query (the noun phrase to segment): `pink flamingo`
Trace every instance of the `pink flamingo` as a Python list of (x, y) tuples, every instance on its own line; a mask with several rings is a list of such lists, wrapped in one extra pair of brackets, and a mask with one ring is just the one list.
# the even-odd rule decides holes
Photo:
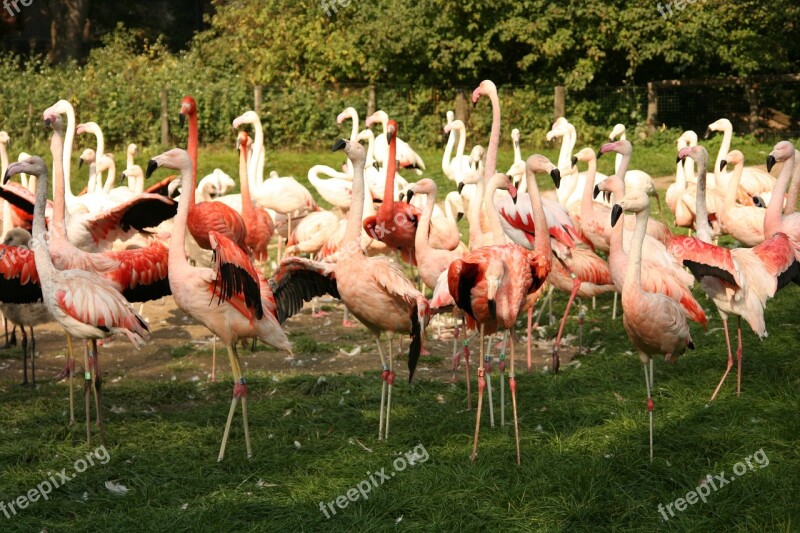
[(727, 367), (710, 400), (714, 400), (732, 367), (733, 363), (728, 325), (728, 315), (733, 314), (737, 316), (737, 396), (741, 393), (741, 364), (743, 351), (741, 325), (741, 318), (745, 319), (760, 339), (768, 336), (763, 314), (767, 302), (777, 291), (791, 281), (800, 282), (800, 267), (795, 258), (791, 243), (785, 234), (780, 232), (753, 248), (728, 249), (711, 244), (711, 230), (706, 218), (705, 196), (708, 153), (703, 146), (681, 148), (678, 154), (678, 159), (692, 158), (698, 165), (697, 198), (697, 237), (676, 237), (670, 244), (670, 251), (686, 265), (701, 284), (702, 288), (715, 304), (723, 322), (728, 358)]
[[(188, 230), (202, 249), (212, 249), (209, 235), (212, 230), (226, 236), (233, 241), (246, 252), (249, 250), (247, 243), (247, 229), (241, 215), (230, 207), (220, 202), (205, 202), (195, 203), (194, 193), (187, 198), (190, 205), (188, 224)], [(194, 98), (186, 95), (181, 102), (180, 119), (181, 127), (188, 116), (188, 142), (187, 149), (192, 162), (192, 181), (190, 185), (192, 192), (196, 189), (199, 135), (198, 130), (197, 107)]]
[[(382, 375), (383, 380), (379, 421), (379, 439), (388, 438), (391, 407), (391, 396), (394, 378), (392, 343), (391, 336), (389, 342), (389, 364), (386, 364), (380, 342), (381, 332), (410, 334), (411, 340), (408, 357), (409, 382), (412, 378), (421, 352), (424, 332), (429, 314), (429, 305), (424, 296), (404, 274), (397, 264), (393, 264), (385, 257), (369, 257), (364, 254), (361, 245), (361, 223), (365, 192), (364, 177), (365, 151), (362, 145), (342, 139), (333, 145), (333, 151), (344, 150), (354, 167), (353, 204), (347, 215), (347, 227), (335, 267), (335, 279), (342, 302), (375, 336), (383, 370)], [(391, 153), (396, 125), (389, 121), (388, 133)], [(393, 153), (389, 158), (390, 176), (394, 157)], [(387, 192), (392, 189), (387, 184)]]
[(247, 147), (249, 138), (245, 131), (239, 131), (237, 138), (237, 146), (240, 152), (239, 171), (242, 204), (241, 215), (247, 229), (246, 236), (246, 244), (253, 253), (254, 259), (261, 263), (266, 263), (268, 259), (268, 246), (274, 232), (274, 222), (267, 212), (254, 204), (250, 191), (250, 179), (248, 175)]
[(648, 397), (647, 404), (650, 426), (650, 457), (652, 462), (653, 452), (653, 412), (654, 404), (652, 398), (653, 376), (653, 355), (664, 354), (668, 362), (674, 362), (676, 358), (684, 353), (687, 347), (693, 348), (686, 316), (682, 308), (672, 299), (662, 294), (643, 291), (641, 280), (642, 246), (646, 233), (647, 221), (649, 214), (649, 197), (642, 191), (634, 190), (629, 192), (612, 207), (612, 225), (616, 225), (624, 211), (634, 212), (636, 216), (636, 226), (629, 254), (627, 269), (622, 293), (623, 325), (630, 340), (643, 363)]
[[(506, 244), (487, 246), (470, 251), (462, 259), (454, 261), (448, 268), (448, 288), (457, 306), (474, 319), (480, 326), (481, 352), (483, 352), (483, 335), (501, 328), (509, 331), (511, 351), (509, 374), (509, 387), (511, 391), (515, 433), (517, 465), (520, 463), (520, 452), (515, 377), (513, 328), (519, 313), (529, 301), (527, 296), (537, 292), (544, 283), (550, 269), (550, 239), (544, 231), (538, 231), (532, 253), (515, 244)], [(526, 175), (536, 226), (544, 229), (546, 222), (535, 180), (535, 171), (554, 170), (554, 166), (543, 156), (533, 155), (526, 162)], [(471, 461), (476, 460), (483, 395), (486, 385), (483, 366), (478, 369), (478, 402), (474, 440)]]
[[(223, 459), (231, 424), (239, 399), (241, 399), (245, 439), (248, 458), (252, 457), (247, 414), (247, 388), (235, 344), (242, 338), (257, 338), (268, 344), (291, 354), (291, 345), (279, 323), (300, 308), (299, 300), (308, 294), (310, 290), (299, 290), (296, 286), (288, 285), (285, 272), (281, 273), (273, 282), (281, 287), (281, 296), (274, 295), (269, 283), (256, 270), (245, 253), (231, 240), (213, 230), (209, 231), (208, 239), (215, 253), (214, 269), (189, 266), (184, 250), (184, 242), (191, 203), (185, 198), (193, 195), (192, 182), (193, 178), (192, 163), (186, 151), (176, 148), (150, 159), (147, 171), (148, 178), (159, 166), (180, 171), (182, 192), (169, 249), (169, 281), (174, 299), (179, 308), (203, 324), (226, 344), (234, 380), (233, 395), (218, 458), (219, 462)], [(332, 268), (318, 265), (321, 269), (316, 272), (328, 272)], [(299, 263), (295, 262), (288, 268), (293, 268)]]
[[(125, 334), (136, 347), (140, 347), (149, 336), (148, 326), (119, 292), (109, 286), (106, 279), (93, 272), (76, 269), (58, 270), (54, 264), (45, 235), (44, 213), (48, 191), (47, 167), (40, 157), (32, 157), (27, 160), (10, 165), (4, 179), (21, 172), (36, 176), (37, 190), (31, 246), (42, 291), (43, 302), (54, 319), (74, 338), (92, 341), (92, 353), (86, 356), (86, 370), (91, 372), (91, 386), (95, 394), (98, 423), (104, 443), (105, 437), (102, 416), (102, 405), (100, 381), (100, 367), (96, 341), (120, 333)], [(89, 406), (89, 387), (85, 386), (87, 442), (91, 442)]]
[(779, 199), (784, 197), (794, 168), (795, 149), (790, 141), (781, 141), (775, 145), (773, 151), (768, 155), (766, 164), (769, 172), (778, 161), (784, 163), (774, 188), (772, 196), (773, 200), (767, 208), (764, 220), (764, 232), (765, 238), (770, 238), (780, 232), (785, 233), (792, 243), (796, 255), (800, 260), (800, 213), (794, 212), (787, 215), (782, 214), (783, 207)]
[[(414, 259), (414, 242), (420, 211), (406, 202), (394, 202), (394, 185), (397, 161), (396, 157), (398, 124), (393, 120), (389, 120), (386, 133), (389, 145), (389, 159), (387, 165), (387, 178), (383, 201), (375, 216), (365, 218), (363, 222), (363, 228), (369, 235), (390, 247), (400, 251), (406, 262), (413, 263)], [(353, 203), (361, 202), (353, 196)]]

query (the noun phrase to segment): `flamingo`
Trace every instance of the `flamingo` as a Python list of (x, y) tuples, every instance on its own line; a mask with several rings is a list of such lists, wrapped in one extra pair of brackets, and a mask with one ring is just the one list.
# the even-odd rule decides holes
[[(650, 196), (655, 198), (658, 206), (659, 214), (661, 214), (661, 205), (659, 195), (651, 176), (642, 170), (627, 170), (623, 178), (626, 188), (634, 188), (645, 191)], [(609, 140), (613, 141), (619, 138), (619, 140), (626, 140), (626, 128), (624, 124), (618, 123), (613, 128), (609, 136)], [(615, 174), (618, 174), (623, 157), (622, 153), (617, 153), (615, 160)]]
[[(379, 170), (376, 165), (378, 164), (374, 159), (374, 133), (369, 129), (363, 129), (357, 136), (355, 142), (367, 141), (366, 161), (365, 172), (365, 182), (371, 195), (374, 200), (382, 201), (385, 193), (386, 183), (386, 166)], [(410, 183), (397, 172), (395, 172), (394, 180), (395, 186), (395, 190), (405, 190)], [(348, 158), (348, 165), (350, 163)]]
[[(420, 213), (418, 209), (405, 202), (395, 202), (393, 193), (396, 168), (396, 152), (397, 148), (396, 137), (398, 130), (398, 126), (395, 120), (388, 121), (386, 132), (389, 144), (389, 158), (386, 167), (387, 176), (383, 202), (374, 217), (367, 217), (363, 222), (364, 230), (374, 238), (383, 242), (389, 247), (400, 251), (407, 263), (414, 263), (414, 253), (413, 249), (416, 230)], [(354, 205), (361, 202), (354, 196)]]
[[(207, 250), (212, 249), (209, 235), (212, 230), (228, 237), (248, 254), (247, 237), (247, 229), (240, 214), (225, 204), (218, 202), (206, 202), (196, 203), (193, 193), (188, 195), (189, 207), (188, 228), (190, 233), (200, 247)], [(198, 147), (199, 142), (197, 108), (194, 98), (190, 96), (186, 96), (182, 99), (180, 113), (180, 122), (182, 127), (184, 122), (188, 117), (188, 143), (187, 150), (192, 160), (192, 181), (189, 185), (192, 192), (196, 189), (197, 173)], [(181, 185), (186, 188), (186, 183)]]
[[(375, 337), (381, 361), (383, 380), (379, 421), (379, 440), (388, 439), (391, 408), (392, 389), (394, 380), (392, 337), (389, 342), (389, 361), (387, 366), (380, 343), (381, 332), (410, 334), (411, 340), (408, 356), (409, 382), (412, 378), (421, 352), (425, 329), (429, 314), (429, 305), (424, 296), (404, 274), (397, 264), (392, 263), (385, 257), (366, 257), (361, 247), (362, 215), (365, 194), (364, 171), (366, 154), (362, 145), (342, 139), (333, 145), (333, 151), (344, 150), (354, 167), (353, 204), (347, 215), (347, 228), (335, 267), (335, 280), (341, 300), (353, 315), (363, 323)], [(391, 149), (397, 125), (390, 121), (387, 131)], [(393, 153), (389, 159), (389, 166), (393, 167)]]
[(626, 196), (617, 202), (612, 209), (612, 226), (618, 223), (623, 211), (636, 213), (636, 225), (630, 251), (622, 293), (623, 319), (623, 326), (632, 344), (637, 351), (643, 364), (647, 391), (647, 409), (649, 413), (650, 439), (650, 456), (651, 462), (653, 457), (653, 414), (654, 404), (652, 399), (653, 377), (653, 355), (664, 354), (667, 362), (673, 362), (689, 348), (694, 349), (685, 312), (674, 300), (662, 294), (643, 291), (641, 280), (642, 246), (646, 233), (647, 220), (649, 211), (649, 198), (645, 192), (636, 189), (626, 192)]
[[(22, 338), (21, 345), (23, 353), (23, 385), (28, 385), (27, 368), (27, 358), (29, 352), (31, 357), (31, 385), (36, 387), (35, 370), (36, 342), (33, 327), (53, 321), (52, 317), (46, 307), (41, 301), (41, 292), (39, 288), (37, 302), (25, 303), (1, 303), (0, 308), (4, 317), (8, 318), (12, 323), (20, 327)], [(3, 243), (3, 255), (5, 266), (9, 266), (11, 262), (6, 260), (5, 252), (10, 248), (16, 248), (20, 255), (26, 253), (31, 256), (28, 247), (31, 236), (29, 232), (21, 228), (14, 228), (7, 234)], [(25, 327), (30, 329), (30, 350), (28, 350), (28, 339)], [(29, 281), (38, 286), (38, 277)]]
[[(336, 208), (343, 210), (348, 210), (352, 202), (352, 176), (338, 171), (326, 165), (314, 165), (308, 171), (307, 175), (309, 183), (315, 188), (322, 198)], [(323, 173), (329, 177), (325, 180), (319, 176)]]
[[(354, 143), (358, 142), (359, 128), (359, 116), (357, 110), (352, 107), (346, 107), (337, 117), (337, 124), (341, 124), (348, 119), (352, 119), (352, 126), (350, 138), (349, 137), (350, 142)], [(346, 159), (345, 168), (346, 166), (346, 172), (352, 179), (353, 171), (352, 164), (349, 159)], [(378, 195), (379, 199), (382, 195)]]
[[(286, 280), (273, 280), (281, 289), (273, 292), (271, 284), (258, 273), (240, 247), (222, 234), (211, 229), (207, 237), (215, 254), (214, 269), (190, 266), (183, 251), (191, 204), (185, 199), (192, 196), (194, 175), (191, 159), (186, 151), (176, 148), (150, 159), (147, 171), (148, 176), (160, 166), (180, 171), (182, 191), (169, 248), (169, 282), (173, 297), (179, 308), (203, 324), (226, 344), (234, 380), (233, 395), (217, 461), (223, 460), (232, 419), (240, 398), (248, 459), (252, 457), (247, 410), (247, 388), (239, 360), (236, 344), (240, 338), (257, 338), (266, 343), (291, 354), (291, 344), (279, 324), (299, 308), (298, 295), (305, 297), (310, 289), (303, 290)], [(327, 290), (336, 290), (328, 284)]]
[(775, 295), (776, 291), (792, 281), (800, 282), (800, 266), (797, 262), (790, 242), (785, 234), (779, 233), (752, 248), (729, 249), (711, 245), (711, 229), (704, 215), (705, 183), (708, 155), (704, 146), (682, 148), (677, 155), (680, 160), (690, 156), (698, 165), (697, 222), (697, 237), (676, 237), (670, 245), (670, 251), (686, 265), (701, 284), (703, 289), (716, 306), (723, 323), (728, 359), (727, 368), (711, 397), (711, 402), (715, 399), (733, 365), (730, 336), (728, 330), (728, 315), (737, 315), (737, 334), (738, 338), (737, 357), (737, 396), (741, 392), (741, 363), (743, 351), (741, 327), (741, 318), (745, 319), (757, 335), (762, 339), (767, 336), (764, 312), (767, 301)]
[[(389, 117), (385, 111), (379, 110), (365, 120), (365, 125), (368, 129), (374, 123), (381, 122), (384, 132), (376, 137), (374, 155), (376, 160), (381, 166), (388, 167), (391, 160), (387, 161), (387, 157), (392, 157), (390, 151), (389, 144), (391, 141), (388, 134)], [(395, 132), (397, 164), (401, 167), (412, 169), (420, 176), (425, 169), (425, 165), (421, 157), (404, 141), (396, 137)]]
[(251, 179), (248, 172), (247, 150), (248, 136), (245, 131), (240, 131), (237, 137), (237, 145), (240, 151), (239, 166), (239, 173), (242, 205), (241, 216), (247, 227), (246, 244), (253, 253), (255, 260), (264, 264), (268, 259), (268, 246), (274, 231), (274, 223), (271, 217), (265, 211), (254, 204), (250, 192), (250, 185)]
[[(692, 228), (694, 220), (694, 214), (690, 208), (686, 203), (685, 193), (687, 188), (687, 168), (693, 169), (694, 164), (693, 160), (685, 161), (677, 161), (675, 182), (668, 186), (665, 196), (665, 200), (668, 206), (673, 213), (675, 226)], [(677, 141), (677, 148), (679, 150), (686, 146), (691, 146), (689, 139), (693, 138), (696, 146), (697, 136), (693, 131), (689, 130), (681, 135)]]
[[(91, 373), (91, 387), (95, 394), (98, 424), (100, 428), (103, 442), (105, 441), (102, 413), (101, 374), (96, 341), (117, 334), (125, 334), (136, 348), (140, 348), (149, 337), (149, 330), (144, 319), (133, 310), (127, 300), (117, 291), (108, 285), (106, 279), (93, 272), (77, 269), (60, 270), (55, 266), (45, 236), (44, 212), (47, 199), (48, 185), (47, 166), (40, 157), (33, 157), (27, 160), (10, 165), (3, 181), (20, 172), (35, 176), (37, 182), (37, 190), (31, 246), (41, 286), (43, 303), (54, 319), (74, 338), (92, 341), (92, 352), (85, 356), (86, 371)], [(91, 442), (89, 403), (89, 382), (85, 387), (87, 443)]]
[[(748, 197), (759, 196), (766, 192), (772, 192), (776, 180), (769, 173), (754, 167), (743, 167), (740, 179), (740, 184)], [(714, 175), (716, 178), (716, 187), (723, 185), (721, 177), (723, 174), (723, 168), (722, 161), (725, 160), (730, 149), (733, 132), (733, 127), (731, 122), (725, 117), (714, 122), (709, 125), (705, 137), (709, 138), (712, 132), (723, 131), (723, 139), (716, 160), (714, 167)]]
[(721, 171), (731, 163), (734, 168), (731, 181), (726, 191), (724, 203), (717, 213), (721, 231), (732, 236), (745, 246), (752, 247), (764, 242), (764, 224), (765, 210), (754, 206), (741, 205), (736, 203), (737, 192), (744, 167), (744, 157), (741, 151), (733, 150), (722, 160), (720, 165)]
[[(511, 391), (515, 433), (517, 465), (520, 463), (520, 452), (516, 392), (513, 328), (520, 311), (528, 301), (528, 295), (538, 292), (545, 281), (550, 269), (550, 243), (546, 232), (540, 230), (536, 234), (533, 251), (529, 251), (515, 244), (502, 244), (483, 247), (471, 251), (448, 266), (448, 289), (457, 306), (479, 324), (481, 340), (481, 359), (483, 359), (483, 336), (487, 331), (491, 333), (500, 328), (508, 330), (511, 341), (511, 354), (509, 374), (509, 387)], [(543, 156), (534, 155), (527, 159), (526, 169), (527, 185), (530, 192), (531, 209), (535, 217), (535, 225), (541, 229), (547, 226), (539, 196), (534, 174), (538, 171), (555, 169)], [(471, 461), (476, 460), (483, 395), (486, 385), (483, 366), (478, 368), (478, 401), (475, 432)]]
[[(785, 233), (792, 243), (796, 255), (800, 260), (800, 213), (796, 212), (786, 215), (782, 214), (783, 207), (780, 201), (772, 202), (767, 208), (764, 220), (764, 238), (769, 238), (780, 232)], [(774, 146), (773, 150), (767, 157), (767, 168), (769, 172), (777, 162), (783, 162), (783, 167), (776, 182), (772, 195), (775, 198), (783, 198), (794, 169), (795, 148), (790, 141), (781, 141)]]

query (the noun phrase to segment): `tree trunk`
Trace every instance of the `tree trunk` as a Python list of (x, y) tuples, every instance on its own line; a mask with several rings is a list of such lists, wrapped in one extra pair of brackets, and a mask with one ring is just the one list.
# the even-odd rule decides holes
[(455, 111), (454, 109), (455, 118), (461, 120), (465, 125), (468, 124), (470, 116), (470, 103), (468, 90), (462, 87), (457, 90), (455, 100)]
[(84, 55), (84, 32), (88, 24), (89, 0), (49, 0), (51, 24), (51, 46), (48, 56), (48, 60), (52, 65), (71, 59), (81, 60)]

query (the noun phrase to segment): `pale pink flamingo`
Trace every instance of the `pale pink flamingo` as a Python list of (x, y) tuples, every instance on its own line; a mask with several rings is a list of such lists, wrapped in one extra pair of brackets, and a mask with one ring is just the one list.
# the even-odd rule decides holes
[(693, 348), (691, 337), (685, 312), (674, 300), (662, 294), (646, 292), (642, 289), (641, 278), (642, 246), (646, 233), (647, 220), (649, 209), (649, 198), (643, 191), (633, 190), (627, 192), (624, 198), (617, 201), (612, 210), (612, 225), (616, 224), (624, 211), (634, 212), (636, 216), (636, 226), (629, 254), (627, 269), (622, 293), (623, 325), (644, 366), (650, 427), (650, 457), (652, 462), (653, 452), (653, 412), (654, 404), (652, 399), (653, 377), (653, 355), (664, 354), (667, 361), (673, 362), (684, 353), (687, 347)]
[[(643, 171), (634, 169), (625, 171), (623, 178), (626, 188), (637, 189), (642, 190), (650, 196), (655, 198), (658, 206), (659, 214), (661, 216), (661, 205), (659, 195), (651, 176)], [(613, 128), (609, 135), (609, 141), (613, 141), (619, 138), (619, 140), (627, 140), (626, 133), (626, 128), (624, 124), (618, 123)], [(622, 163), (623, 155), (618, 152), (615, 158), (615, 174), (619, 175), (619, 169)]]
[[(408, 357), (409, 382), (412, 378), (421, 352), (425, 329), (429, 315), (429, 305), (423, 294), (419, 292), (396, 264), (391, 262), (385, 257), (366, 257), (361, 247), (362, 215), (365, 193), (364, 179), (365, 151), (360, 144), (340, 139), (333, 145), (334, 152), (343, 148), (354, 166), (353, 205), (348, 213), (346, 233), (335, 266), (335, 277), (341, 300), (347, 307), (375, 336), (383, 370), (382, 377), (383, 381), (379, 422), (379, 439), (388, 438), (391, 407), (391, 394), (394, 378), (392, 343), (391, 336), (389, 344), (389, 362), (387, 366), (380, 343), (381, 332), (410, 334), (411, 338)], [(388, 129), (390, 146), (394, 145), (393, 138), (395, 131), (391, 122)], [(393, 166), (391, 156), (388, 165)]]
[[(310, 286), (303, 289), (286, 284), (286, 272), (278, 274), (274, 284), (282, 286), (281, 295), (277, 288), (274, 295), (269, 282), (258, 273), (243, 250), (225, 236), (212, 230), (207, 237), (215, 253), (214, 269), (189, 266), (184, 250), (184, 243), (190, 206), (185, 197), (191, 197), (193, 176), (192, 163), (186, 151), (176, 148), (150, 159), (147, 171), (148, 177), (158, 166), (180, 171), (182, 185), (181, 200), (170, 242), (169, 255), (169, 281), (174, 300), (179, 308), (203, 324), (226, 344), (234, 380), (233, 396), (223, 436), (218, 461), (223, 459), (232, 420), (239, 399), (241, 399), (245, 439), (248, 459), (252, 456), (247, 415), (247, 388), (239, 360), (236, 345), (241, 338), (254, 338), (291, 354), (291, 345), (280, 325), (283, 320), (298, 310), (311, 291)], [(305, 275), (320, 278), (332, 268), (314, 264), (314, 268), (321, 267), (316, 273), (306, 269)], [(313, 263), (302, 260), (289, 263), (289, 269)], [(318, 285), (335, 292), (335, 287), (329, 282)]]
[(703, 289), (716, 306), (723, 323), (728, 359), (727, 367), (710, 400), (715, 399), (733, 364), (727, 321), (730, 314), (737, 315), (737, 396), (741, 392), (741, 363), (743, 351), (741, 327), (741, 318), (745, 319), (757, 335), (762, 339), (767, 336), (764, 312), (767, 301), (773, 297), (778, 290), (790, 282), (800, 282), (800, 265), (796, 260), (790, 241), (784, 233), (777, 233), (769, 239), (752, 248), (728, 249), (710, 244), (712, 231), (702, 215), (705, 211), (704, 196), (708, 154), (702, 146), (683, 148), (678, 154), (678, 158), (692, 157), (698, 164), (697, 199), (698, 226), (697, 237), (676, 237), (670, 244), (670, 251), (686, 265), (699, 281)]
[[(379, 110), (365, 120), (365, 125), (368, 129), (374, 123), (381, 123), (383, 128), (383, 133), (377, 136), (375, 140), (375, 150), (374, 155), (376, 160), (380, 165), (388, 168), (391, 158), (389, 144), (391, 141), (388, 134), (389, 117), (385, 111)], [(404, 141), (398, 138), (395, 131), (396, 151), (397, 164), (402, 168), (414, 169), (417, 174), (421, 174), (425, 169), (425, 165), (421, 157)]]
[[(95, 393), (98, 425), (100, 426), (103, 443), (105, 439), (102, 415), (101, 374), (96, 341), (120, 333), (126, 335), (138, 349), (150, 335), (147, 324), (132, 308), (122, 295), (108, 284), (106, 279), (93, 272), (77, 269), (59, 270), (54, 264), (46, 238), (44, 215), (48, 191), (47, 167), (41, 158), (33, 157), (25, 161), (11, 164), (4, 179), (21, 171), (35, 176), (38, 182), (31, 245), (42, 291), (43, 303), (52, 316), (71, 337), (92, 341), (92, 353), (86, 356), (86, 372), (91, 372), (91, 387)], [(85, 387), (87, 442), (91, 442), (89, 398), (89, 382)]]
[[(514, 244), (491, 245), (473, 250), (451, 264), (448, 269), (448, 289), (457, 306), (476, 321), (480, 329), (481, 359), (483, 359), (483, 335), (487, 332), (491, 333), (500, 328), (509, 331), (511, 351), (509, 373), (509, 387), (511, 391), (516, 445), (516, 461), (520, 464), (520, 449), (516, 395), (515, 360), (513, 329), (518, 315), (525, 305), (532, 305), (528, 297), (538, 291), (544, 283), (550, 269), (550, 237), (542, 230), (536, 234), (533, 252)], [(535, 172), (554, 168), (545, 157), (534, 155), (528, 159), (526, 167), (528, 186), (536, 227), (545, 228), (546, 222), (535, 180)], [(478, 402), (474, 440), (471, 461), (476, 460), (483, 395), (486, 384), (483, 367), (478, 368)]]
[[(249, 249), (246, 242), (247, 234), (247, 228), (240, 214), (225, 204), (218, 202), (207, 202), (195, 203), (194, 194), (190, 194), (187, 199), (190, 205), (188, 223), (188, 230), (201, 248), (208, 250), (212, 249), (209, 235), (212, 230), (226, 236), (242, 248), (246, 253)], [(196, 103), (193, 97), (186, 96), (181, 100), (180, 117), (181, 126), (188, 117), (188, 141), (187, 150), (192, 161), (192, 181), (189, 185), (192, 193), (195, 189), (197, 180), (197, 168), (199, 139), (197, 109)]]
[[(764, 224), (765, 210), (755, 206), (736, 204), (736, 197), (744, 165), (744, 157), (741, 151), (733, 150), (721, 161), (720, 166), (722, 170), (727, 166), (732, 164), (734, 168), (730, 182), (726, 191), (725, 198), (722, 208), (717, 211), (717, 218), (720, 224), (720, 230), (732, 236), (745, 246), (752, 247), (764, 242)], [(698, 184), (700, 180), (698, 176)]]
[[(785, 233), (792, 243), (796, 257), (800, 258), (800, 213), (796, 212), (786, 215), (782, 214), (783, 207), (780, 201), (772, 201), (767, 208), (764, 220), (764, 232), (765, 238), (770, 238), (779, 232)], [(767, 166), (768, 172), (778, 162), (783, 162), (783, 167), (775, 184), (772, 196), (776, 199), (784, 197), (794, 169), (795, 148), (790, 141), (781, 141), (775, 145), (772, 151), (767, 158)]]
[[(675, 226), (693, 228), (694, 215), (691, 209), (686, 204), (686, 199), (684, 195), (687, 189), (687, 184), (686, 165), (694, 165), (693, 161), (678, 161), (676, 168), (675, 182), (668, 186), (665, 196), (665, 200), (668, 206), (673, 213)], [(681, 135), (677, 141), (677, 149), (679, 150), (687, 146), (691, 146), (689, 140), (693, 139), (696, 146), (697, 135), (692, 131), (688, 130)]]
[[(723, 176), (724, 165), (722, 165), (722, 161), (727, 159), (727, 155), (730, 149), (733, 132), (733, 127), (729, 119), (722, 118), (709, 125), (706, 135), (708, 139), (712, 132), (723, 131), (723, 138), (715, 163), (713, 171), (716, 183), (716, 188), (724, 187), (726, 191), (730, 189), (730, 185), (726, 185)], [(773, 190), (776, 180), (769, 173), (754, 167), (743, 167), (740, 176), (740, 185), (748, 197), (758, 196)], [(738, 191), (738, 186), (733, 189)]]

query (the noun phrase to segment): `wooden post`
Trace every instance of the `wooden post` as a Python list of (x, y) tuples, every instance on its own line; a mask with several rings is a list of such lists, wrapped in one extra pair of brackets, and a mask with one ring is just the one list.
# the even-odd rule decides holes
[(652, 134), (657, 128), (658, 116), (658, 101), (656, 88), (654, 82), (647, 82), (647, 113), (646, 122), (648, 134)]
[(749, 129), (750, 133), (756, 133), (758, 126), (759, 117), (758, 84), (754, 82), (748, 85), (749, 115)]
[(259, 116), (261, 111), (262, 97), (262, 86), (258, 84), (254, 86), (254, 110)]
[(166, 147), (169, 143), (169, 133), (168, 110), (168, 106), (167, 91), (166, 87), (162, 87), (160, 92), (161, 106), (161, 145)]
[(565, 116), (565, 87), (562, 85), (556, 85), (554, 93), (554, 120)]
[(470, 104), (467, 92), (464, 88), (459, 88), (456, 93), (455, 100), (455, 118), (462, 121), (465, 125), (468, 124), (470, 116)]
[(368, 88), (367, 116), (368, 117), (375, 113), (377, 109), (376, 97), (375, 84), (370, 84)]

